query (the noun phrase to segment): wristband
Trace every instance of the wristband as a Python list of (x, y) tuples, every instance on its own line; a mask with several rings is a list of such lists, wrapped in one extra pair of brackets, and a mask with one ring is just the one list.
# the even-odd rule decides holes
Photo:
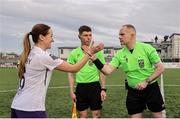
[(97, 59), (93, 61), (93, 62), (98, 69), (100, 70), (104, 67), (104, 63), (103, 65), (102, 63), (97, 57)]

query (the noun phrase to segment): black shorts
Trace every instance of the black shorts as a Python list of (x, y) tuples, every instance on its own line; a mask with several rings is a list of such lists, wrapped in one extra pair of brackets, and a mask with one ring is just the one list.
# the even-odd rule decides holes
[(128, 115), (129, 113), (130, 115), (143, 112), (144, 108), (145, 110), (147, 106), (148, 108), (151, 112), (160, 112), (165, 109), (163, 99), (157, 82), (155, 82), (147, 86), (147, 88), (141, 91), (128, 87), (128, 92), (126, 102), (126, 106), (128, 111)]
[(100, 110), (102, 107), (102, 103), (100, 94), (101, 92), (101, 86), (99, 82), (94, 82), (90, 83), (78, 83), (77, 85), (76, 92), (75, 92), (77, 100), (76, 105), (78, 111), (82, 111), (90, 107), (91, 110)]

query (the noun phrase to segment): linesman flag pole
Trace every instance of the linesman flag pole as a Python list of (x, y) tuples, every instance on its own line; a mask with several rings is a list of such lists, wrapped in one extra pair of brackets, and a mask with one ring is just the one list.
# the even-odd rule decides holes
[(76, 106), (76, 102), (74, 100), (73, 104), (72, 113), (72, 119), (77, 119), (77, 115)]

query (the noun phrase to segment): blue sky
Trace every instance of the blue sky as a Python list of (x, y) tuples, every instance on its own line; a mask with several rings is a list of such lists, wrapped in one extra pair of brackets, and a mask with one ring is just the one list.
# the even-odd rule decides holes
[(137, 39), (144, 41), (149, 41), (157, 35), (159, 38), (163, 38), (164, 35), (170, 35), (173, 33), (180, 33), (180, 0), (88, 0), (90, 1), (84, 0), (0, 0), (0, 52), (9, 52), (22, 53), (22, 44), (24, 33), (29, 32), (34, 24), (39, 23), (43, 23), (47, 24), (51, 26), (54, 32), (54, 38), (55, 42), (53, 43), (52, 48), (50, 52), (57, 54), (57, 47), (66, 46), (77, 46), (81, 44), (77, 36), (79, 26), (84, 25), (89, 25), (93, 30), (93, 38), (96, 43), (103, 42), (107, 46), (119, 46), (118, 33), (119, 29), (122, 25), (127, 23), (132, 24), (136, 27), (137, 31)]

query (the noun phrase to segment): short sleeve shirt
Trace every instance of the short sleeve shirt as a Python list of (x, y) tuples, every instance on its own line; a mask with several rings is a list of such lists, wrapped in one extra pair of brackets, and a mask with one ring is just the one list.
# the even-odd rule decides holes
[(38, 47), (34, 46), (29, 55), (27, 61), (25, 65), (25, 69), (24, 78), (20, 80), (20, 86), (18, 91), (15, 96), (11, 106), (14, 109), (26, 111), (45, 111), (45, 99), (52, 72), (53, 69), (62, 63), (64, 61), (57, 57), (52, 55)]
[[(124, 48), (120, 50), (115, 54), (110, 63), (113, 66), (119, 68), (117, 67), (121, 67), (126, 74), (127, 76), (128, 85), (133, 88), (135, 88), (136, 85), (150, 76), (154, 71), (154, 64), (160, 62), (160, 58), (156, 51), (156, 49), (151, 46), (151, 45), (143, 43), (138, 42), (137, 41), (134, 49), (132, 53), (129, 51), (127, 47)], [(154, 80), (153, 82), (155, 82)]]

